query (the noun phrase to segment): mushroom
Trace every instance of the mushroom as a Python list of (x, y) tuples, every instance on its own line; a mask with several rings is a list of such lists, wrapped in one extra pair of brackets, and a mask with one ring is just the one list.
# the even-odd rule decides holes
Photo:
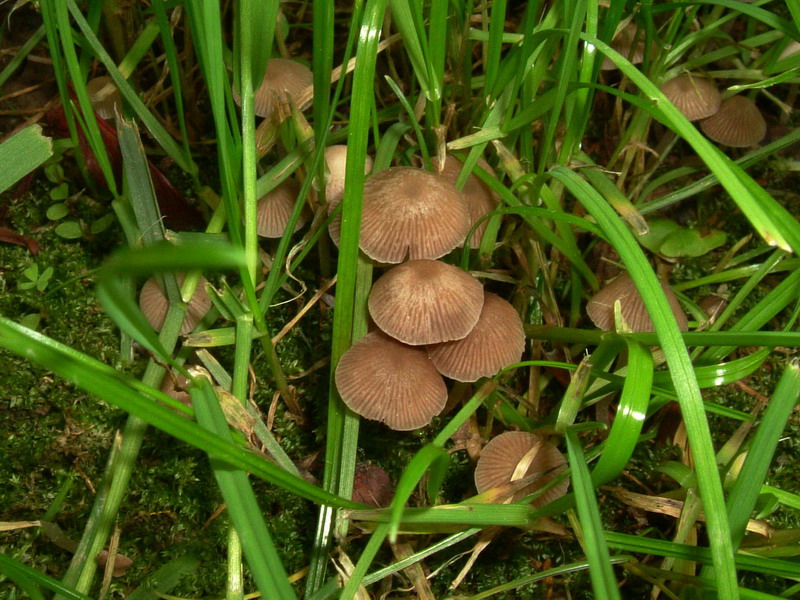
[(684, 115), (688, 120), (693, 121), (709, 117), (717, 112), (720, 108), (721, 98), (718, 88), (708, 79), (697, 77), (689, 74), (685, 74), (666, 81), (660, 88), (662, 92)]
[[(159, 286), (157, 279), (154, 277), (147, 280), (142, 288), (139, 298), (140, 307), (151, 326), (158, 332), (163, 326), (169, 306), (169, 301)], [(185, 335), (191, 332), (209, 311), (211, 307), (211, 300), (206, 290), (207, 281), (204, 277), (200, 277), (196, 291), (187, 305), (185, 317), (179, 334)], [(184, 275), (180, 274), (176, 276), (180, 285), (183, 281)]]
[(99, 76), (88, 81), (86, 87), (89, 98), (96, 113), (105, 120), (114, 120), (117, 109), (119, 110), (121, 102), (121, 94), (110, 76)]
[(375, 282), (368, 299), (369, 311), (377, 326), (391, 337), (410, 345), (424, 345), (465, 338), (475, 326), (480, 316), (484, 300), (482, 286), (473, 276), (457, 267), (435, 260), (423, 259), (406, 262), (390, 269)]
[(710, 139), (724, 145), (734, 147), (747, 147), (757, 144), (766, 136), (767, 128), (766, 122), (761, 113), (754, 102), (745, 96), (733, 96), (722, 101), (719, 110), (713, 115), (701, 121), (701, 129)]
[[(474, 474), (475, 485), (479, 493), (530, 478), (531, 482), (514, 491), (506, 502), (516, 502), (531, 494), (555, 478), (566, 469), (566, 459), (558, 449), (541, 435), (527, 432), (511, 431), (501, 434), (490, 441), (481, 452)], [(566, 494), (570, 480), (564, 479), (534, 500), (533, 505), (538, 508)]]
[[(326, 203), (329, 216), (341, 202), (344, 192), (345, 175), (347, 151), (347, 145), (333, 145), (325, 149), (325, 157), (328, 173), (326, 178), (325, 197)], [(328, 227), (329, 234), (333, 242), (338, 246), (340, 238), (341, 216), (337, 215), (331, 222)], [(373, 168), (373, 159), (367, 154), (364, 165), (364, 173), (368, 174)]]
[(496, 295), (488, 292), (484, 292), (484, 301), (481, 313), (477, 323), (470, 333), (462, 339), (428, 346), (428, 354), (437, 370), (445, 376), (463, 382), (471, 382), (483, 377), (491, 377), (501, 369), (520, 360), (525, 346), (525, 334), (520, 316), (510, 303)]
[[(642, 62), (644, 57), (645, 39), (645, 32), (641, 30), (632, 22), (628, 22), (623, 28), (616, 32), (610, 45), (613, 49), (626, 58), (633, 64), (637, 64)], [(616, 64), (607, 57), (604, 57), (601, 66), (601, 70), (614, 70), (618, 68)]]
[(420, 428), (426, 425), (444, 408), (447, 397), (447, 389), (442, 377), (436, 370), (423, 349), (405, 345), (378, 332), (371, 332), (354, 344), (341, 357), (335, 372), (335, 381), (340, 395), (345, 404), (354, 412), (365, 418), (382, 422), (392, 429), (404, 431)]
[[(470, 219), (470, 227), (474, 226), (481, 218), (496, 208), (499, 202), (497, 197), (488, 186), (471, 172), (461, 192), (466, 203)], [(439, 171), (440, 177), (455, 185), (463, 166), (460, 160), (452, 155), (446, 155), (443, 165)], [(469, 241), (471, 248), (479, 245), (488, 222), (484, 221), (474, 231)], [(485, 160), (479, 159), (478, 164), (482, 169), (494, 176), (495, 172)], [(434, 168), (439, 169), (438, 159), (433, 159)], [(462, 240), (459, 247), (464, 245)]]
[(352, 500), (378, 508), (389, 507), (394, 495), (394, 487), (388, 473), (379, 466), (366, 462), (358, 462), (355, 466), (353, 485)]
[[(302, 109), (308, 100), (304, 94), (306, 90), (313, 87), (313, 75), (310, 69), (301, 63), (293, 60), (280, 58), (272, 58), (267, 63), (265, 74), (259, 87), (254, 92), (254, 110), (256, 115), (262, 117), (274, 117), (277, 122), (283, 121), (290, 111), (289, 106), (290, 100)], [(237, 105), (241, 105), (241, 97), (235, 88), (232, 95)]]
[(448, 253), (464, 240), (469, 229), (469, 213), (462, 195), (453, 184), (434, 174), (417, 168), (400, 166), (387, 169), (374, 174), (366, 180), (364, 188), (360, 243), (361, 250), (373, 260), (383, 263), (399, 263), (406, 260), (438, 258)]
[[(654, 332), (654, 326), (641, 297), (630, 275), (624, 273), (597, 292), (587, 304), (587, 314), (594, 324), (600, 329), (608, 331), (614, 330), (615, 326), (614, 304), (619, 300), (622, 319), (632, 332)], [(666, 283), (659, 281), (680, 329), (684, 331), (688, 331), (688, 320), (680, 305), (676, 295)]]
[[(288, 224), (300, 191), (300, 185), (293, 179), (287, 179), (259, 199), (257, 206), (257, 235), (268, 238), (281, 238)], [(304, 209), (295, 225), (294, 233), (303, 227), (307, 221), (307, 215)]]

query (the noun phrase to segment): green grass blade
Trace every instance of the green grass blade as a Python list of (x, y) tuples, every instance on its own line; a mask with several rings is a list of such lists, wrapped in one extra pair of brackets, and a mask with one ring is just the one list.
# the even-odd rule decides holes
[(620, 474), (627, 464), (639, 439), (647, 412), (653, 379), (654, 366), (651, 351), (643, 345), (635, 342), (628, 342), (628, 371), (614, 420), (606, 442), (605, 448), (592, 473), (592, 480), (596, 487), (608, 482)]
[(576, 507), (582, 530), (584, 550), (588, 560), (592, 586), (596, 598), (613, 599), (620, 598), (617, 582), (611, 567), (610, 556), (603, 534), (603, 530), (590, 473), (586, 464), (582, 448), (576, 434), (571, 430), (567, 430), (565, 436), (572, 475), (572, 486), (576, 500)]
[[(213, 472), (227, 507), (228, 514), (239, 537), (252, 575), (263, 597), (276, 598), (283, 600), (291, 599), (296, 597), (260, 510), (246, 472), (240, 469), (233, 469), (227, 464), (212, 456), (211, 463)], [(206, 377), (202, 376), (196, 378), (197, 383), (190, 386), (190, 392), (199, 425), (213, 434), (217, 439), (231, 443), (232, 439), (229, 428), (214, 391)]]
[(44, 600), (44, 596), (38, 588), (40, 586), (60, 594), (64, 598), (71, 600), (90, 600), (90, 597), (75, 591), (49, 576), (0, 553), (0, 572), (14, 581), (28, 593), (33, 600)]
[(719, 592), (724, 598), (738, 599), (738, 587), (732, 546), (719, 473), (716, 466), (714, 450), (700, 392), (690, 359), (674, 317), (658, 281), (640, 247), (628, 229), (600, 195), (576, 174), (562, 167), (551, 170), (551, 175), (563, 183), (594, 217), (609, 239), (614, 241), (615, 247), (639, 291), (653, 321), (657, 337), (665, 354), (677, 395), (695, 462), (699, 489), (706, 513), (711, 550), (718, 575), (717, 582)]
[(729, 494), (727, 504), (733, 542), (734, 546), (738, 547), (744, 535), (747, 522), (754, 508), (778, 444), (790, 416), (800, 397), (800, 366), (796, 361), (788, 364), (767, 407), (750, 445), (742, 468)]
[(5, 191), (26, 175), (38, 167), (53, 154), (52, 140), (42, 134), (42, 128), (38, 125), (31, 125), (4, 141), (0, 147), (0, 162), (4, 167), (0, 173), (0, 193)]
[(153, 402), (153, 398), (160, 398), (160, 391), (149, 389), (134, 379), (96, 360), (45, 336), (0, 316), (0, 345), (52, 371), (70, 382), (177, 438), (200, 449), (234, 467), (250, 472), (258, 477), (271, 482), (297, 495), (324, 505), (363, 508), (362, 505), (326, 492), (300, 478), (287, 472), (243, 447), (220, 439), (193, 422), (165, 407)]

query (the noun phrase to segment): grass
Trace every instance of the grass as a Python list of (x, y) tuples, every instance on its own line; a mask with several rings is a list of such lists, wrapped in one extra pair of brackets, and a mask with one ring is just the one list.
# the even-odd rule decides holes
[[(130, 5), (115, 13), (99, 3), (41, 1), (40, 24), (0, 75), (7, 82), (33, 50), (50, 56), (77, 164), (59, 157), (75, 190), (89, 173), (92, 151), (107, 189), (92, 194), (110, 201), (119, 225), (71, 242), (60, 239), (44, 215), (51, 201), (40, 183), (24, 201), (10, 201), (9, 224), (48, 243), (35, 261), (22, 248), (3, 248), (7, 296), (1, 302), (0, 345), (19, 376), (6, 378), (8, 479), (1, 517), (13, 533), (0, 545), (3, 594), (69, 598), (158, 593), (186, 596), (353, 598), (366, 586), (375, 595), (410, 582), (421, 597), (540, 597), (568, 587), (573, 597), (637, 597), (653, 590), (670, 598), (714, 592), (721, 598), (788, 597), (800, 573), (796, 535), (796, 450), (784, 436), (796, 428), (797, 368), (800, 227), (793, 175), (782, 156), (797, 139), (792, 127), (797, 64), (778, 57), (789, 39), (799, 39), (800, 5), (719, 1), (681, 6), (624, 3), (419, 3), (406, 0), (361, 0), (349, 6), (319, 0), (293, 5), (261, 2)], [(358, 248), (366, 155), (375, 156), (375, 171), (399, 164), (427, 165), (447, 148), (465, 162), (459, 185), (473, 172), (501, 198), (479, 248), (456, 251), (447, 259), (474, 273), (522, 314), (529, 341), (522, 363), (475, 385), (452, 385), (450, 410), (419, 432), (399, 433), (360, 419), (339, 399), (332, 375), (340, 357), (369, 328), (366, 307), (374, 267)], [(472, 497), (471, 462), (452, 440), (465, 425), (482, 441), (507, 428), (546, 432), (569, 456), (570, 495), (535, 510), (528, 504), (490, 505)], [(755, 98), (774, 126), (768, 144), (729, 153), (713, 144), (662, 95), (657, 86), (684, 66), (712, 72), (722, 84)], [(622, 264), (634, 280), (655, 326), (655, 333), (597, 332), (583, 315), (587, 299), (602, 284), (605, 259)], [(315, 68), (312, 106), (293, 106), (283, 124), (255, 122), (253, 94), (269, 57), (296, 57)], [(703, 231), (730, 226), (727, 244), (698, 258), (665, 259), (646, 250), (636, 236), (654, 212)], [(147, 160), (168, 156), (209, 225), (203, 233), (170, 233), (162, 223)], [(339, 250), (326, 238), (327, 213), (315, 194), (326, 145), (347, 142), (348, 152)], [(121, 156), (108, 153), (84, 87), (91, 70), (109, 73), (126, 100), (117, 127)], [(270, 244), (256, 238), (257, 198), (290, 175), (299, 179), (301, 191), (283, 238)], [(178, 331), (201, 273), (216, 283), (218, 319), (204, 336), (215, 343), (195, 356)], [(376, 461), (397, 481), (392, 506), (370, 510), (350, 499), (359, 460)], [(51, 149), (35, 130), (29, 129), (0, 148), (6, 160), (20, 156), (3, 189), (47, 159)], [(171, 304), (162, 332), (155, 334), (137, 307), (134, 284), (158, 273)], [(120, 552), (135, 555), (134, 567), (118, 581), (98, 571), (95, 557), (121, 527)], [(45, 543), (37, 527), (15, 530), (21, 521), (56, 521), (79, 543), (69, 562)], [(679, 519), (643, 512), (613, 494), (616, 488), (686, 503)], [(319, 303), (278, 343), (271, 340), (319, 286), (335, 274), (335, 310)], [(668, 270), (698, 331), (680, 332), (657, 278)], [(158, 390), (168, 368), (191, 377), (192, 409), (181, 406)], [(610, 45), (614, 32), (632, 19), (645, 48), (643, 64)], [(698, 301), (721, 288), (730, 302), (714, 322), (706, 322)], [(65, 205), (86, 221), (97, 207), (79, 194)], [(754, 515), (768, 524), (777, 543), (744, 531)], [(53, 274), (38, 285), (18, 285), (30, 265)], [(316, 209), (312, 229), (291, 234), (304, 206)], [(233, 426), (233, 413), (267, 421), (267, 427)], [(65, 434), (56, 439), (32, 419), (37, 412)], [(670, 403), (679, 406), (679, 428), (668, 429)], [(353, 60), (353, 72), (335, 78), (331, 68)], [(599, 422), (609, 399), (617, 404), (614, 420)], [(99, 304), (81, 290), (84, 277), (94, 283)], [(414, 565), (439, 573), (429, 582), (410, 570)], [(53, 448), (62, 448), (72, 462), (53, 457)], [(605, 56), (619, 69), (599, 70)], [(461, 574), (465, 552), (476, 560)], [(259, 451), (255, 433), (275, 460)], [(43, 488), (48, 471), (57, 483)]]

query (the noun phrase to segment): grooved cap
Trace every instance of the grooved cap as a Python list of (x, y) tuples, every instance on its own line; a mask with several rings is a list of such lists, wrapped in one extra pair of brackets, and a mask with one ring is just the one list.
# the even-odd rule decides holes
[(484, 300), (482, 286), (473, 276), (457, 267), (438, 261), (425, 259), (412, 261), (394, 267), (376, 281), (368, 299), (369, 311), (377, 326), (391, 337), (411, 345), (431, 344), (464, 338), (475, 326), (480, 316)]
[[(473, 226), (484, 216), (496, 208), (499, 202), (497, 197), (488, 186), (471, 172), (461, 192), (466, 203), (470, 219), (469, 228)], [(444, 165), (438, 176), (455, 185), (464, 163), (452, 155), (446, 155)], [(482, 237), (488, 223), (485, 221), (477, 227), (470, 239), (470, 247), (477, 247), (480, 243)], [(495, 175), (494, 169), (482, 158), (477, 161), (479, 166), (490, 174)], [(433, 163), (435, 169), (439, 168), (438, 159), (434, 158)], [(459, 245), (459, 247), (463, 246), (463, 238)]]
[(520, 361), (525, 345), (525, 334), (520, 316), (509, 302), (491, 293), (484, 292), (484, 303), (478, 322), (469, 334), (463, 339), (428, 346), (428, 354), (437, 370), (445, 376), (463, 382), (471, 382), (483, 377), (491, 377), (504, 367)]
[[(610, 331), (615, 329), (614, 312), (615, 301), (620, 300), (621, 314), (623, 319), (627, 324), (632, 332), (654, 332), (654, 326), (636, 286), (630, 276), (626, 272), (604, 287), (593, 296), (587, 305), (587, 314), (592, 321), (599, 329)], [(660, 281), (663, 290), (680, 329), (684, 331), (688, 331), (688, 320), (680, 305), (676, 295), (666, 283)]]
[[(157, 279), (154, 277), (147, 280), (141, 290), (139, 298), (139, 305), (148, 321), (155, 331), (160, 331), (163, 326), (169, 306), (169, 301), (158, 285)], [(185, 335), (190, 333), (210, 310), (212, 304), (206, 290), (207, 280), (201, 276), (198, 282), (196, 290), (187, 306), (185, 315), (180, 334)], [(184, 274), (178, 274), (177, 278), (179, 285), (184, 281)]]
[(697, 77), (688, 74), (684, 74), (669, 80), (660, 87), (663, 94), (685, 115), (688, 120), (693, 121), (709, 117), (720, 109), (721, 97), (718, 89), (711, 80)]
[[(298, 103), (305, 99), (302, 95), (304, 91), (313, 85), (313, 75), (310, 69), (301, 63), (293, 60), (280, 58), (271, 58), (267, 64), (265, 74), (260, 85), (254, 92), (254, 108), (255, 114), (261, 117), (269, 117), (276, 113), (279, 121), (289, 114), (289, 108), (287, 98), (291, 98), (293, 102)], [(241, 98), (239, 92), (234, 88), (233, 97), (237, 105), (241, 105)], [(297, 107), (303, 109), (302, 105)]]
[[(328, 204), (327, 210), (330, 215), (343, 198), (347, 151), (347, 145), (333, 145), (325, 149), (325, 158), (328, 170), (328, 175), (326, 179), (325, 199)], [(338, 247), (340, 239), (341, 221), (341, 216), (337, 215), (331, 222), (328, 227), (329, 234), (334, 244)], [(373, 159), (367, 154), (364, 165), (364, 173), (368, 174), (373, 168)]]
[(711, 116), (701, 121), (701, 129), (710, 139), (724, 145), (734, 147), (748, 147), (759, 143), (766, 135), (767, 127), (766, 122), (761, 113), (753, 101), (744, 96), (733, 96), (722, 101), (718, 112)]
[[(261, 198), (257, 204), (257, 235), (268, 238), (278, 238), (283, 235), (300, 191), (300, 186), (295, 180), (287, 179)], [(307, 221), (307, 215), (304, 209), (295, 226), (295, 232), (304, 226)]]
[(366, 335), (343, 354), (336, 368), (335, 381), (340, 395), (347, 406), (362, 417), (383, 422), (392, 429), (404, 431), (420, 428), (426, 425), (444, 408), (447, 397), (447, 389), (443, 379), (433, 366), (424, 349), (405, 345), (378, 332), (373, 332)]
[[(517, 501), (539, 489), (566, 469), (566, 460), (562, 453), (542, 436), (538, 434), (510, 431), (501, 434), (490, 441), (481, 452), (474, 474), (475, 484), (479, 493), (529, 477), (535, 477), (534, 481), (515, 492), (511, 498), (512, 502)], [(566, 494), (570, 481), (566, 479), (536, 499), (532, 504), (538, 508)]]
[(364, 189), (360, 244), (362, 251), (373, 260), (384, 263), (399, 263), (403, 261), (427, 258), (434, 259), (443, 256), (463, 242), (469, 229), (469, 213), (461, 193), (453, 185), (432, 173), (417, 168), (400, 166), (387, 169), (374, 174), (366, 180)]

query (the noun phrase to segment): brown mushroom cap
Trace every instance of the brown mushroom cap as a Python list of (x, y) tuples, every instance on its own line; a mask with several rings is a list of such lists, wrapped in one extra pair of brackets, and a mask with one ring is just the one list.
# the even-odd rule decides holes
[[(160, 331), (163, 326), (169, 306), (169, 301), (158, 285), (157, 279), (154, 277), (147, 280), (142, 288), (139, 298), (139, 304), (146, 318), (155, 331)], [(207, 281), (204, 277), (200, 277), (195, 292), (187, 306), (184, 321), (181, 328), (180, 335), (188, 335), (211, 309), (211, 300), (206, 290)], [(179, 284), (182, 284), (184, 277), (183, 273), (177, 276)]]
[(383, 331), (394, 338), (410, 345), (431, 344), (464, 338), (475, 326), (480, 316), (484, 300), (482, 286), (473, 276), (457, 267), (439, 261), (423, 259), (412, 261), (393, 267), (376, 281), (368, 299), (369, 311), (377, 326)]
[(86, 86), (89, 97), (93, 107), (97, 114), (106, 120), (111, 120), (115, 118), (115, 110), (118, 110), (121, 102), (121, 94), (110, 76), (99, 76), (88, 81)]
[[(620, 30), (615, 35), (610, 45), (613, 49), (626, 58), (633, 64), (642, 63), (644, 56), (645, 32), (637, 27), (634, 22), (629, 22)], [(618, 68), (615, 63), (605, 56), (601, 65), (601, 70), (613, 70)]]
[(733, 96), (722, 101), (719, 110), (713, 115), (701, 121), (701, 129), (710, 139), (724, 145), (734, 147), (747, 147), (757, 144), (766, 136), (767, 128), (766, 122), (754, 102), (745, 96)]
[[(326, 180), (325, 198), (328, 205), (328, 214), (330, 215), (343, 198), (347, 151), (347, 145), (334, 145), (325, 149), (325, 158), (328, 170), (328, 176)], [(337, 246), (339, 245), (341, 225), (341, 216), (337, 215), (329, 225), (328, 230), (332, 240)], [(372, 171), (373, 159), (368, 154), (365, 159), (364, 170), (365, 175)]]
[[(566, 469), (566, 460), (562, 453), (542, 436), (534, 433), (510, 431), (501, 434), (490, 441), (481, 452), (474, 474), (475, 484), (479, 493), (529, 477), (536, 477), (531, 483), (516, 491), (511, 498), (512, 502), (518, 501), (543, 486)], [(533, 506), (540, 507), (566, 494), (569, 484), (569, 480), (565, 479), (533, 501)]]
[(336, 368), (335, 379), (340, 396), (347, 406), (362, 417), (383, 422), (392, 429), (404, 431), (420, 428), (426, 425), (444, 408), (447, 397), (447, 389), (443, 379), (430, 362), (424, 349), (405, 345), (378, 332), (373, 332), (366, 335), (343, 354)]
[(478, 322), (469, 334), (463, 339), (428, 346), (428, 354), (437, 370), (445, 376), (463, 382), (471, 382), (483, 377), (490, 377), (496, 374), (499, 370), (520, 360), (525, 347), (525, 334), (520, 316), (509, 302), (489, 292), (484, 292), (484, 303)]
[[(470, 227), (474, 226), (481, 218), (496, 208), (499, 202), (497, 197), (488, 186), (471, 172), (461, 191), (469, 213), (470, 221)], [(455, 185), (463, 165), (459, 159), (451, 155), (446, 155), (444, 165), (439, 174), (444, 179)], [(470, 239), (470, 247), (478, 246), (488, 223), (485, 221), (477, 227)], [(494, 176), (495, 172), (485, 160), (479, 159), (478, 164), (482, 169)], [(434, 168), (438, 169), (438, 159), (433, 159)], [(464, 245), (462, 240), (459, 247)]]
[[(598, 291), (587, 304), (587, 314), (594, 324), (600, 329), (608, 331), (615, 330), (614, 312), (615, 301), (620, 300), (621, 316), (632, 332), (654, 332), (654, 326), (641, 297), (629, 274), (625, 273)], [(683, 332), (688, 330), (688, 320), (680, 305), (676, 295), (666, 283), (660, 281), (663, 290), (680, 328)]]
[[(290, 112), (288, 97), (302, 110), (306, 99), (303, 94), (307, 89), (313, 86), (313, 75), (310, 69), (301, 63), (293, 60), (280, 58), (271, 58), (267, 64), (265, 73), (260, 85), (254, 92), (254, 110), (256, 115), (262, 117), (270, 117), (275, 116), (278, 121), (282, 121)], [(238, 106), (242, 103), (239, 92), (234, 88), (233, 97)]]
[(434, 259), (443, 256), (463, 242), (469, 229), (469, 213), (461, 193), (450, 183), (432, 173), (416, 168), (403, 166), (390, 168), (374, 174), (366, 180), (364, 189), (360, 244), (362, 251), (373, 260), (384, 263), (399, 263), (403, 261), (427, 258)]
[[(278, 238), (283, 235), (296, 202), (300, 191), (300, 185), (293, 179), (287, 179), (262, 197), (257, 203), (257, 235), (268, 238)], [(304, 210), (298, 219), (294, 229), (295, 233), (307, 223), (307, 215)]]
[(684, 115), (688, 120), (693, 121), (708, 117), (716, 113), (720, 109), (721, 97), (718, 89), (711, 80), (685, 74), (666, 81), (661, 87), (661, 91)]

